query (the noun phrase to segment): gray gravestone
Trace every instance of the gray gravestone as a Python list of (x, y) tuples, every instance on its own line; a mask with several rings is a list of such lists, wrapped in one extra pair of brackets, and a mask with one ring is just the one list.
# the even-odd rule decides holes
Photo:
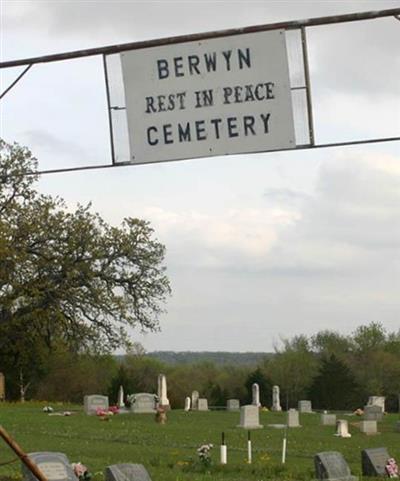
[[(78, 481), (78, 479), (74, 473), (68, 459), (65, 454), (56, 452), (35, 452), (28, 454), (29, 458), (35, 463), (46, 477), (48, 481)], [(22, 472), (24, 477), (24, 481), (37, 481), (37, 479), (28, 469), (23, 463), (22, 465)]]
[(240, 427), (246, 429), (258, 429), (263, 427), (259, 422), (259, 408), (254, 405), (248, 405), (240, 407), (240, 424), (236, 427)]
[(383, 410), (381, 406), (375, 405), (367, 405), (365, 406), (364, 407), (364, 420), (371, 421), (381, 421), (383, 418)]
[(360, 431), (368, 435), (375, 434), (377, 434), (377, 421), (370, 420), (372, 421), (361, 421), (360, 424)]
[(296, 427), (301, 427), (301, 426), (299, 422), (299, 413), (297, 410), (293, 409), (289, 409), (289, 410), (287, 413), (287, 425), (289, 428)]
[(374, 448), (364, 449), (361, 453), (362, 468), (362, 472), (363, 476), (369, 476), (374, 477), (383, 476), (387, 477), (385, 467), (390, 456), (386, 447), (381, 447), (379, 448)]
[(239, 411), (240, 409), (240, 401), (237, 399), (231, 399), (227, 400), (227, 410), (230, 411)]
[(312, 413), (312, 404), (310, 400), (301, 400), (299, 401), (298, 402), (298, 411), (301, 413)]
[(395, 431), (398, 432), (400, 432), (400, 421), (396, 421), (395, 427)]
[(336, 426), (336, 415), (334, 414), (322, 413), (321, 416), (321, 423), (322, 425), (331, 426)]
[(109, 400), (107, 396), (99, 395), (86, 395), (88, 396), (84, 396), (84, 410), (86, 414), (90, 415), (94, 415), (96, 414), (96, 410), (99, 409), (108, 410), (109, 406)]
[(198, 401), (198, 411), (208, 411), (208, 400), (205, 398), (199, 398)]
[(355, 481), (359, 478), (352, 476), (348, 465), (341, 453), (332, 451), (333, 452), (323, 452), (317, 453), (314, 457), (314, 461), (316, 476), (317, 480), (340, 481)]
[(130, 396), (131, 404), (131, 411), (134, 413), (156, 413), (157, 397), (155, 394), (145, 393), (138, 393)]
[(105, 481), (152, 481), (147, 471), (142, 464), (127, 464), (119, 464), (107, 466), (105, 470)]

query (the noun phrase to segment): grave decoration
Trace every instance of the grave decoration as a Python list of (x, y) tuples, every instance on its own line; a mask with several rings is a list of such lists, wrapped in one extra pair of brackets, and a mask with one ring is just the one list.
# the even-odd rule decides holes
[(400, 474), (399, 469), (396, 462), (394, 458), (389, 458), (385, 467), (386, 473), (387, 473), (389, 478), (399, 478), (400, 476)]

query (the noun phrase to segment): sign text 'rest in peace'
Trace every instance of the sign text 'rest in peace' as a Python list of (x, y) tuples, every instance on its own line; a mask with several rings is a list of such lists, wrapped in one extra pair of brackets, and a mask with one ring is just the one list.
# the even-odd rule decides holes
[(156, 47), (122, 53), (121, 57), (126, 101), (130, 148), (132, 160), (141, 163), (239, 153), (295, 148), (295, 140), (288, 66), (284, 31), (279, 30)]

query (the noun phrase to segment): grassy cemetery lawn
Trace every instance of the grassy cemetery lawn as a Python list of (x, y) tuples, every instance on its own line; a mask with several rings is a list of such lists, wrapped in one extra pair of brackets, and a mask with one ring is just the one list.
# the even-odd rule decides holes
[[(239, 413), (222, 411), (196, 412), (170, 411), (166, 425), (158, 425), (151, 414), (116, 415), (108, 421), (101, 421), (98, 417), (85, 415), (81, 406), (52, 405), (56, 411), (73, 410), (77, 413), (71, 416), (50, 416), (42, 412), (43, 404), (36, 403), (14, 404), (2, 403), (0, 407), (0, 423), (26, 452), (39, 451), (56, 451), (65, 453), (71, 462), (81, 462), (88, 467), (95, 481), (103, 480), (103, 470), (108, 465), (119, 463), (143, 463), (154, 481), (249, 481), (286, 480), (309, 481), (314, 478), (313, 455), (321, 451), (340, 451), (349, 464), (353, 474), (361, 477), (361, 449), (385, 446), (393, 457), (400, 461), (400, 434), (394, 431), (395, 422), (399, 419), (398, 415), (386, 415), (379, 425), (380, 434), (372, 436), (363, 435), (354, 424), (361, 420), (355, 416), (347, 416), (342, 413), (337, 417), (347, 419), (352, 436), (349, 440), (334, 437), (335, 426), (320, 426), (320, 414), (302, 414), (300, 418), (301, 428), (290, 428), (288, 433), (286, 466), (281, 466), (281, 450), (284, 431), (266, 425), (285, 423), (286, 413), (261, 412), (260, 421), (265, 427), (251, 432), (253, 448), (253, 464), (247, 464), (247, 432), (235, 426), (239, 423)], [(21, 480), (19, 462), (3, 465), (16, 456), (0, 438), (0, 481)], [(213, 443), (212, 464), (209, 468), (199, 464), (196, 449), (204, 443)], [(225, 432), (226, 442), (228, 446), (228, 465), (219, 467), (219, 449), (221, 432)]]

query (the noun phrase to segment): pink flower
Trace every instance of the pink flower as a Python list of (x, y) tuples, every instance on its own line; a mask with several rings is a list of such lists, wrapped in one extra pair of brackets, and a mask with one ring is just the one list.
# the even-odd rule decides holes
[(76, 476), (79, 478), (79, 477), (84, 475), (87, 470), (86, 466), (85, 466), (79, 462), (78, 463), (74, 463), (73, 462), (72, 467)]

